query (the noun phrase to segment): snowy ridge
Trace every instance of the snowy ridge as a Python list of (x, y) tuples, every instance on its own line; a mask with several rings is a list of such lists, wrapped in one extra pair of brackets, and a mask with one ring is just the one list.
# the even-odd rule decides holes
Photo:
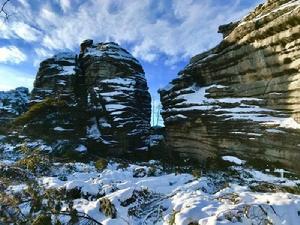
[(129, 52), (122, 48), (117, 44), (112, 42), (108, 43), (100, 43), (95, 46), (89, 47), (85, 49), (84, 53), (84, 57), (93, 56), (91, 57), (108, 58), (112, 58), (119, 61), (125, 61), (130, 62), (136, 64), (140, 66), (140, 64)]
[[(289, 7), (289, 8), (293, 8), (293, 10), (295, 10), (299, 8), (300, 6), (300, 1), (298, 0), (292, 0), (285, 3), (280, 6), (281, 7), (276, 8), (271, 11), (270, 12), (257, 15), (256, 17), (251, 20), (252, 21), (257, 21), (264, 18), (265, 17), (269, 16), (277, 12), (284, 10)], [(243, 25), (244, 22), (243, 22), (238, 25)], [(289, 11), (286, 13), (291, 13), (291, 11)], [(285, 15), (284, 13), (283, 15)]]

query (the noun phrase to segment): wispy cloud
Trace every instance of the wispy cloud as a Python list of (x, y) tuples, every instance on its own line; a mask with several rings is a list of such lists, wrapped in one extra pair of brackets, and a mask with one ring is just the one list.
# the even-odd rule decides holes
[(22, 39), (25, 41), (30, 42), (34, 42), (40, 39), (42, 34), (41, 31), (40, 31), (29, 25), (23, 22), (13, 22), (9, 24), (5, 23), (4, 21), (0, 21), (0, 38), (7, 39), (14, 38), (18, 39)]
[[(7, 23), (0, 22), (0, 77), (0, 89), (4, 89), (3, 82), (7, 82), (6, 87), (15, 87), (23, 84), (17, 78), (33, 78), (40, 61), (59, 51), (71, 50), (78, 52), (79, 44), (85, 39), (93, 39), (98, 42), (114, 41), (119, 43), (141, 61), (145, 70), (152, 95), (157, 99), (157, 89), (167, 84), (186, 63), (191, 56), (202, 52), (216, 45), (221, 39), (221, 35), (216, 33), (219, 25), (240, 19), (257, 5), (265, 0), (166, 0), (160, 1), (152, 0), (41, 0), (10, 0), (9, 9), (12, 15)], [(16, 70), (11, 72), (12, 76), (6, 76), (8, 70), (1, 70), (8, 62)], [(23, 82), (25, 86), (30, 86), (30, 82)], [(28, 71), (25, 75), (24, 71)]]
[[(145, 61), (152, 62), (159, 59), (162, 54), (168, 59), (164, 62), (169, 65), (190, 57), (196, 54), (214, 46), (220, 39), (216, 32), (219, 25), (241, 18), (244, 15), (253, 7), (263, 0), (229, 0), (225, 2), (216, 0), (172, 0), (161, 1), (139, 0), (129, 0), (125, 1), (121, 0), (91, 0), (81, 1), (75, 0), (37, 1), (40, 5), (24, 16), (24, 23), (5, 28), (3, 34), (9, 36), (10, 32), (14, 35), (27, 41), (34, 41), (41, 37), (41, 43), (39, 47), (51, 50), (72, 49), (78, 48), (78, 44), (83, 40), (88, 38), (92, 38), (98, 41), (116, 41), (123, 45), (128, 46), (135, 56)], [(24, 0), (22, 0), (23, 4), (15, 10), (21, 11), (24, 6)], [(242, 3), (247, 1), (252, 3), (244, 7)], [(56, 7), (61, 7), (63, 13), (59, 12)], [(17, 25), (22, 29), (14, 29)]]
[(15, 46), (8, 46), (6, 47), (0, 47), (0, 62), (5, 63), (9, 63), (18, 64), (26, 60), (27, 58), (27, 56), (19, 49)]
[(71, 4), (70, 0), (59, 0), (60, 6), (63, 11), (66, 12), (70, 9), (71, 5)]

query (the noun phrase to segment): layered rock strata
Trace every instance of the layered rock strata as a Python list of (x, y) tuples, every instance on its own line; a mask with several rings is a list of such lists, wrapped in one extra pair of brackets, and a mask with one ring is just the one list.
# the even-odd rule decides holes
[(84, 151), (88, 148), (98, 151), (108, 150), (117, 154), (138, 150), (147, 150), (148, 145), (147, 138), (150, 127), (151, 99), (148, 89), (143, 69), (139, 62), (128, 52), (115, 43), (100, 43), (94, 44), (92, 40), (87, 40), (81, 44), (81, 50), (79, 55), (71, 53), (62, 53), (42, 62), (38, 71), (31, 97), (31, 110), (45, 103), (50, 107), (28, 122), (26, 126), (27, 133), (34, 131), (39, 136), (44, 127), (45, 139), (49, 138), (58, 145), (69, 141), (79, 151)]
[(224, 154), (233, 154), (250, 158), (258, 158), (282, 163), (300, 171), (300, 137), (299, 133), (300, 125), (300, 31), (300, 1), (290, 0), (269, 0), (264, 4), (257, 7), (253, 12), (237, 23), (221, 26), (219, 32), (223, 33), (224, 40), (214, 48), (204, 53), (194, 56), (189, 63), (168, 86), (160, 91), (164, 111), (163, 116), (166, 127), (166, 139), (168, 144), (174, 151), (193, 156), (200, 159), (212, 158)]
[(87, 110), (89, 114), (87, 132), (88, 138), (112, 147), (116, 149), (121, 148), (125, 148), (129, 151), (134, 149), (139, 150), (145, 150), (147, 145), (147, 136), (150, 128), (151, 106), (151, 98), (148, 89), (143, 69), (139, 62), (127, 51), (114, 43), (100, 43), (95, 45), (91, 42), (86, 42), (81, 45), (81, 53), (79, 57), (81, 72), (85, 80), (85, 88), (87, 96)]

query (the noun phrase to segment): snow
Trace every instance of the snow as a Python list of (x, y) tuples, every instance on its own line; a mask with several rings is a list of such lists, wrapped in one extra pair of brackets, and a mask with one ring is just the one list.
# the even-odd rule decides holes
[(267, 132), (272, 133), (284, 133), (286, 132), (276, 129), (266, 129)]
[[(96, 196), (100, 193), (110, 200), (115, 206), (117, 210), (117, 218), (113, 219), (107, 218), (99, 210), (99, 198), (79, 199), (74, 200), (74, 207), (79, 211), (87, 214), (103, 224), (130, 224), (134, 225), (145, 224), (155, 224), (168, 225), (173, 216), (175, 224), (187, 225), (194, 221), (200, 224), (260, 224), (261, 220), (267, 219), (275, 225), (284, 224), (297, 225), (299, 220), (300, 196), (284, 193), (262, 193), (252, 192), (246, 182), (250, 183), (263, 181), (288, 186), (296, 186), (300, 181), (292, 181), (285, 178), (279, 178), (253, 169), (236, 166), (230, 168), (240, 173), (247, 173), (253, 175), (241, 182), (230, 182), (224, 187), (218, 187), (217, 183), (228, 176), (221, 175), (212, 179), (205, 176), (197, 178), (185, 173), (177, 174), (160, 171), (154, 176), (147, 175), (151, 166), (159, 165), (156, 160), (143, 165), (130, 164), (126, 167), (120, 168), (118, 163), (110, 162), (105, 170), (100, 172), (95, 169), (92, 163), (88, 164), (81, 163), (67, 164), (67, 169), (71, 166), (76, 170), (68, 172), (65, 182), (56, 177), (40, 177), (39, 182), (47, 188), (55, 188), (78, 189), (85, 195)], [(151, 194), (151, 204), (147, 205), (142, 199), (127, 206), (120, 204), (130, 198), (134, 192), (146, 190)], [(128, 211), (132, 206), (141, 207), (141, 217), (129, 216)], [(244, 161), (232, 156), (224, 156), (223, 159), (243, 166)], [(56, 163), (60, 171), (55, 170), (57, 175), (66, 170), (64, 164)], [(144, 171), (144, 175), (134, 177), (135, 171)], [(275, 170), (281, 173), (282, 170)]]
[(118, 45), (112, 44), (114, 45), (108, 44), (101, 44), (96, 47), (94, 46), (91, 48), (86, 48), (84, 55), (84, 57), (91, 56), (95, 56), (103, 58), (108, 57), (113, 58), (118, 60), (129, 61), (134, 63), (140, 65), (138, 61), (129, 53)]
[[(273, 10), (267, 13), (258, 15), (256, 17), (249, 21), (246, 21), (244, 20), (238, 24), (238, 26), (242, 26), (247, 23), (252, 22), (254, 22), (262, 19), (266, 17), (279, 11), (285, 10), (288, 7), (294, 7), (292, 11), (289, 11), (283, 14), (283, 15), (288, 14), (292, 12), (300, 7), (300, 0), (292, 0), (288, 2), (284, 4), (283, 4), (279, 7), (277, 7)], [(227, 37), (225, 39), (229, 37), (227, 35)]]
[[(280, 7), (276, 7), (276, 9), (271, 11), (271, 12), (261, 15), (259, 15), (252, 20), (255, 21), (256, 21), (261, 19), (269, 15), (282, 10), (286, 9), (287, 7), (291, 7), (295, 6), (296, 7), (292, 10), (294, 10), (298, 9), (300, 6), (300, 0), (293, 0), (288, 2), (284, 4), (283, 3)], [(289, 13), (291, 12), (286, 12)]]
[(75, 150), (76, 151), (82, 153), (87, 151), (87, 147), (83, 145), (80, 145), (76, 147)]
[[(223, 103), (227, 103), (231, 104), (236, 103), (241, 103), (243, 106), (242, 102), (245, 101), (261, 101), (261, 99), (253, 98), (211, 98), (207, 97), (207, 94), (209, 94), (208, 90), (212, 88), (224, 88), (227, 86), (219, 85), (213, 85), (205, 87), (199, 87), (195, 85), (192, 85), (194, 86), (182, 90), (178, 92), (179, 96), (175, 98), (178, 100), (183, 100), (183, 102), (177, 103), (174, 108), (170, 109), (167, 109), (166, 112), (175, 111), (179, 111), (200, 110), (202, 111), (214, 109), (215, 111), (222, 110), (218, 104)], [(185, 91), (191, 92), (193, 93), (183, 94), (179, 94), (185, 92), (187, 92)], [(270, 111), (268, 110), (263, 110), (266, 111)], [(242, 107), (241, 110), (243, 110)], [(223, 109), (226, 110), (228, 109)]]
[(176, 114), (178, 115), (168, 117), (166, 120), (167, 122), (174, 121), (178, 121), (179, 119), (183, 119), (183, 120), (188, 118), (188, 117), (181, 114)]
[(62, 132), (69, 131), (73, 131), (73, 129), (67, 129), (60, 127), (56, 127), (52, 129), (55, 131)]
[(6, 91), (0, 91), (0, 112), (4, 112), (13, 114), (18, 115), (19, 115), (20, 112), (19, 112), (29, 101), (29, 97), (28, 93), (29, 91), (27, 88), (23, 87), (19, 87), (14, 90)]
[(94, 123), (91, 127), (87, 127), (87, 137), (92, 139), (96, 140), (100, 138), (101, 138), (101, 134), (98, 128), (96, 123)]
[[(201, 177), (195, 177), (187, 172), (175, 173), (159, 161), (139, 162), (131, 163), (118, 159), (118, 163), (113, 160), (109, 161), (105, 169), (96, 169), (94, 161), (83, 163), (69, 163), (53, 162), (46, 173), (36, 175), (33, 179), (46, 189), (54, 189), (71, 191), (76, 190), (82, 194), (72, 200), (75, 209), (81, 213), (85, 213), (104, 225), (113, 224), (150, 225), (154, 224), (161, 225), (177, 224), (188, 225), (192, 223), (201, 224), (265, 224), (260, 221), (276, 225), (284, 224), (299, 225), (300, 195), (281, 192), (255, 192), (253, 187), (266, 183), (280, 187), (299, 188), (300, 180), (293, 178), (293, 174), (283, 168), (277, 168), (273, 170), (261, 171), (248, 166), (244, 160), (228, 154), (221, 159), (234, 163), (222, 171), (203, 171)], [(105, 216), (100, 210), (100, 201), (103, 197), (108, 198), (114, 205), (117, 211), (117, 216), (114, 220)], [(5, 193), (23, 196), (27, 186), (22, 181), (16, 180), (5, 189)], [(22, 203), (19, 207), (24, 214), (30, 213), (30, 204)], [(13, 161), (0, 160), (0, 166), (7, 166), (14, 165)], [(82, 152), (87, 150), (85, 145), (80, 145), (74, 150)], [(153, 140), (162, 140), (163, 136), (152, 136)], [(39, 141), (27, 143), (31, 146), (36, 146)], [(61, 216), (61, 222), (68, 222), (67, 218)], [(6, 149), (10, 149), (14, 147), (7, 144)], [(66, 201), (61, 208), (66, 209)], [(255, 136), (256, 133), (247, 133)]]
[(106, 106), (105, 104), (106, 110), (111, 112), (114, 111), (118, 111), (126, 108), (126, 106), (119, 104), (107, 104)]
[[(263, 125), (274, 125), (280, 128), (293, 129), (300, 129), (300, 124), (296, 122), (293, 118), (286, 116), (272, 116), (279, 112), (277, 111), (261, 107), (256, 105), (251, 105), (255, 102), (259, 103), (263, 99), (245, 97), (241, 98), (214, 98), (208, 97), (209, 91), (212, 88), (224, 88), (227, 86), (218, 85), (214, 85), (203, 87), (193, 85), (192, 87), (186, 88), (176, 92), (177, 96), (175, 99), (179, 102), (170, 108), (165, 109), (163, 112), (172, 113), (176, 115), (171, 115), (165, 119), (169, 121), (177, 120), (181, 118), (185, 112), (194, 111), (213, 111), (218, 113), (214, 114), (219, 117), (224, 117), (224, 120), (247, 120), (261, 123)], [(247, 102), (252, 102), (248, 105)], [(240, 106), (236, 106), (237, 103)], [(275, 131), (271, 130), (270, 132)]]
[(7, 188), (7, 192), (10, 193), (18, 193), (27, 189), (29, 187), (25, 184), (20, 184), (18, 185), (11, 185)]
[[(182, 91), (184, 91), (191, 90), (195, 92), (188, 94), (184, 94), (180, 96), (180, 99), (184, 99), (188, 104), (203, 104), (212, 103), (217, 101), (211, 98), (207, 98), (206, 95), (208, 94), (207, 91), (208, 90), (211, 88), (223, 88), (226, 86), (218, 85), (213, 85), (205, 87), (199, 87), (195, 85), (190, 88), (188, 88)], [(223, 101), (220, 99), (218, 99), (218, 101)], [(227, 100), (228, 102), (228, 99)]]
[(245, 164), (246, 161), (245, 161), (233, 156), (223, 156), (222, 158), (223, 160), (231, 162), (235, 164), (240, 165)]
[(57, 83), (57, 84), (65, 86), (66, 85), (66, 81), (62, 80), (58, 80)]
[(75, 66), (64, 66), (61, 68), (61, 72), (60, 70), (59, 75), (63, 76), (70, 75), (75, 75), (75, 70), (74, 72)]
[(54, 60), (57, 61), (68, 61), (72, 63), (75, 63), (75, 59), (76, 55), (74, 52), (63, 52), (59, 53), (55, 55), (54, 56)]
[(171, 90), (174, 86), (172, 83), (169, 83), (168, 85), (163, 88), (159, 89), (158, 92), (166, 91), (166, 92)]
[(284, 128), (293, 129), (300, 129), (300, 124), (296, 122), (293, 118), (287, 118), (283, 119), (280, 123), (280, 127)]
[(280, 178), (284, 178), (285, 173), (286, 174), (289, 174), (290, 172), (286, 170), (282, 169), (275, 169), (274, 171), (275, 173), (279, 173), (280, 174)]
[(127, 78), (123, 78), (119, 77), (118, 78), (108, 79), (102, 80), (101, 83), (110, 84), (125, 85), (135, 85), (136, 81), (135, 83), (135, 80)]

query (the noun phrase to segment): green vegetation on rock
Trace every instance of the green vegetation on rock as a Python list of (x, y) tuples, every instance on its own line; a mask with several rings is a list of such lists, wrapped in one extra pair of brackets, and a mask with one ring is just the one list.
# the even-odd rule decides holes
[(44, 115), (44, 113), (49, 112), (55, 109), (61, 109), (67, 106), (65, 101), (63, 100), (52, 98), (47, 98), (42, 101), (31, 106), (28, 111), (23, 114), (17, 118), (15, 119), (14, 124), (17, 125), (23, 125), (29, 122), (39, 116)]

